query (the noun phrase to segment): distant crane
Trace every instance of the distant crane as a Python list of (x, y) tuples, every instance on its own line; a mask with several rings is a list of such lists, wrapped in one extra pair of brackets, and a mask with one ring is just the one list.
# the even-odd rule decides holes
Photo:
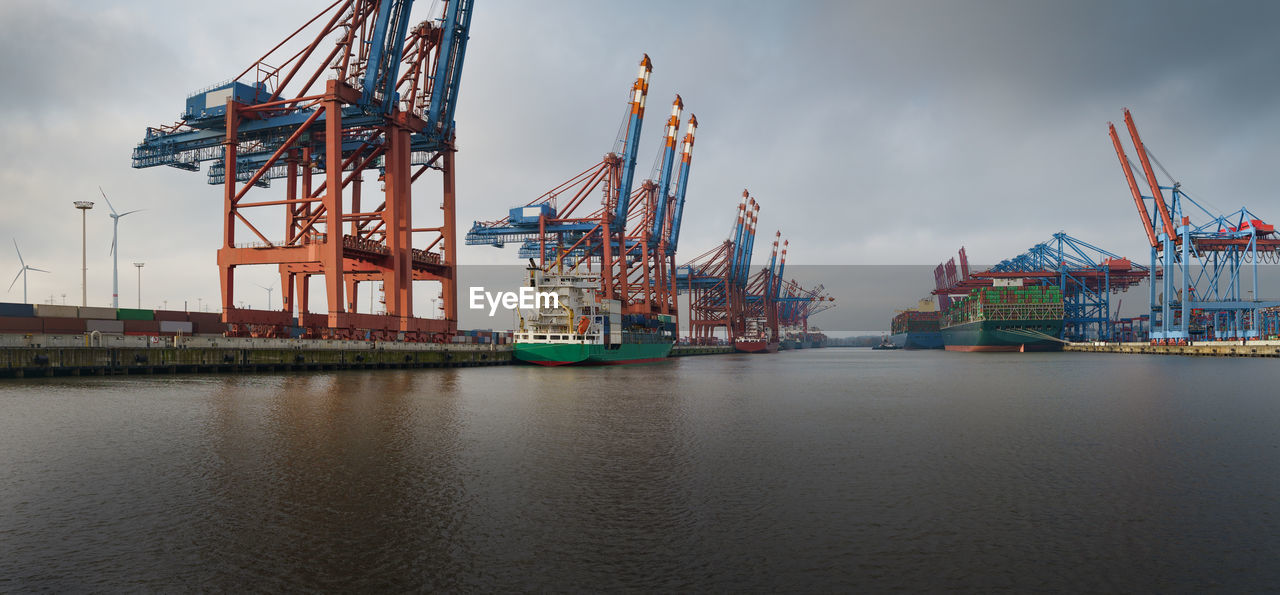
[(113, 257), (113, 308), (119, 308), (118, 291), (118, 227), (119, 219), (130, 214), (143, 210), (139, 209), (118, 214), (105, 194), (101, 187), (99, 187), (100, 192), (108, 204), (111, 211), (110, 216), (113, 221), (113, 237), (110, 251), (109, 252)]
[(27, 303), (27, 272), (30, 271), (49, 273), (48, 271), (30, 266), (25, 264), (15, 239), (14, 244), (20, 263), (21, 267), (8, 289), (11, 291), (19, 276), (23, 281), (23, 303)]

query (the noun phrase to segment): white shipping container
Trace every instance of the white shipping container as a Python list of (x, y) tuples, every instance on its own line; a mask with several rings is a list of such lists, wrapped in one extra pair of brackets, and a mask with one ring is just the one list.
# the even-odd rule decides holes
[(86, 320), (86, 332), (98, 332), (104, 334), (123, 334), (124, 330), (123, 328), (124, 322), (119, 320)]
[(193, 324), (188, 321), (160, 321), (160, 333), (178, 333), (180, 332), (186, 335), (192, 334)]
[(78, 317), (85, 319), (114, 320), (118, 317), (115, 308), (97, 307), (80, 307), (78, 310)]
[[(74, 306), (43, 304), (34, 304), (35, 317), (46, 318), (78, 318), (78, 308)], [(114, 311), (112, 317), (114, 319)]]

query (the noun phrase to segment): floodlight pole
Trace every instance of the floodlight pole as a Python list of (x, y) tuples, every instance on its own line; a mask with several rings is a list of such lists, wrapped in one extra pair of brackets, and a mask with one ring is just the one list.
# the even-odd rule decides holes
[(82, 307), (87, 307), (87, 255), (86, 242), (87, 238), (86, 231), (86, 212), (93, 207), (94, 203), (90, 201), (74, 201), (74, 207), (82, 211)]

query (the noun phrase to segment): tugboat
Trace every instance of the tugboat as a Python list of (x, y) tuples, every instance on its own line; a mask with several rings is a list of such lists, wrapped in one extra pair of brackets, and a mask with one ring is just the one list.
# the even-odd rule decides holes
[(881, 343), (872, 347), (872, 350), (896, 350), (901, 348), (888, 339), (890, 338), (886, 336), (882, 338)]

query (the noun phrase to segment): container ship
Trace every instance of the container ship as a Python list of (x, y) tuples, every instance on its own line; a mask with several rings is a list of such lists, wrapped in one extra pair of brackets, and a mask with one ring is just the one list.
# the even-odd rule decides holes
[(1063, 301), (1061, 291), (1058, 287), (1034, 286), (1024, 287), (1015, 285), (975, 289), (957, 300), (941, 315), (939, 325), (945, 349), (952, 351), (1058, 351), (1063, 347), (1060, 338), (1063, 322)]
[(674, 316), (659, 314), (622, 314), (620, 301), (599, 296), (600, 275), (552, 273), (534, 267), (529, 269), (529, 286), (535, 289), (535, 308), (530, 311), (521, 310), (519, 330), (514, 334), (513, 355), (517, 360), (547, 366), (572, 365), (614, 365), (661, 361), (667, 358), (675, 342), (676, 324)]
[(773, 353), (778, 351), (781, 345), (781, 337), (774, 333), (768, 325), (756, 320), (750, 320), (744, 333), (734, 338), (733, 343), (735, 350), (742, 353)]
[(909, 350), (934, 349), (943, 349), (943, 340), (939, 325), (940, 319), (940, 313), (935, 310), (924, 310), (924, 306), (932, 303), (923, 299), (921, 308), (899, 312), (892, 320), (890, 340), (896, 347)]
[(802, 348), (812, 349), (817, 348), (825, 348), (827, 341), (827, 336), (816, 327), (814, 327), (802, 334), (800, 343)]

